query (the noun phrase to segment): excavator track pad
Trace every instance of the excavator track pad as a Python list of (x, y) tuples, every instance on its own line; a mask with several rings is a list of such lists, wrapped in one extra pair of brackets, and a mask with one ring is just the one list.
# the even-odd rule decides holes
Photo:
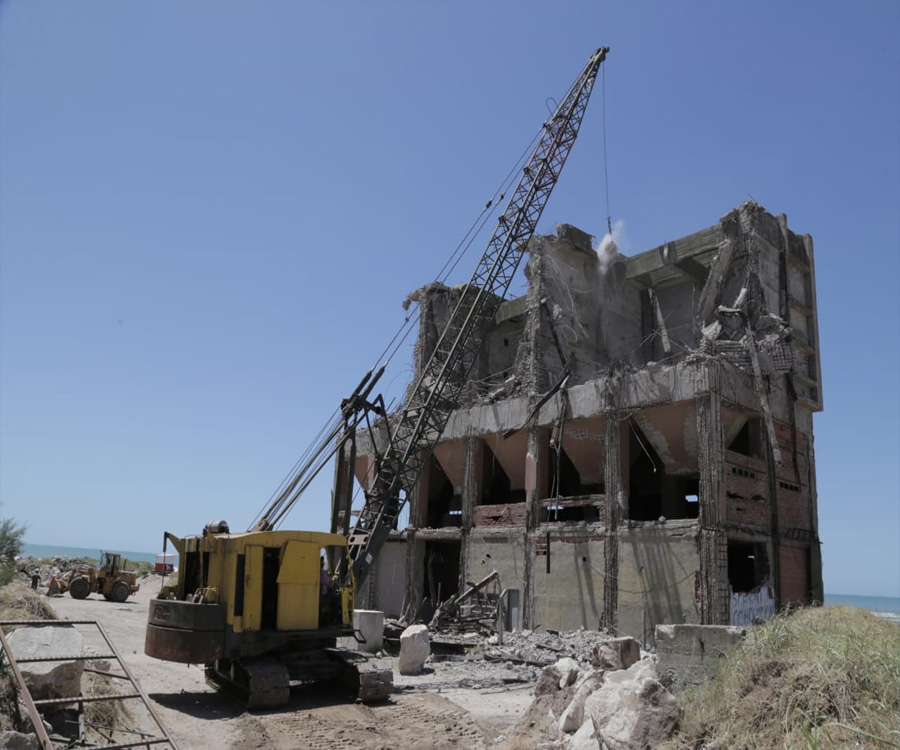
[(206, 680), (214, 687), (223, 689), (245, 699), (248, 709), (262, 709), (277, 708), (287, 705), (290, 694), (290, 680), (287, 665), (274, 659), (254, 659), (237, 662), (220, 660), (206, 667)]
[(393, 691), (393, 673), (389, 664), (372, 658), (360, 652), (337, 648), (329, 648), (324, 651), (329, 657), (339, 664), (339, 679), (356, 694), (356, 698), (363, 703), (374, 703), (388, 699)]

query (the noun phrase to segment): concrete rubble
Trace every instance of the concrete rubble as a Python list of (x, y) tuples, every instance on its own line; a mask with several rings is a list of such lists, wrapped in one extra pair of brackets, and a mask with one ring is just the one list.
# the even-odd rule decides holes
[[(496, 635), (488, 637), (475, 633), (455, 634), (445, 631), (432, 634), (433, 652), (424, 663), (420, 678), (412, 684), (419, 689), (436, 690), (459, 688), (492, 691), (513, 690), (531, 686), (532, 703), (517, 728), (515, 736), (529, 746), (560, 749), (581, 748), (616, 750), (633, 750), (651, 747), (671, 735), (680, 716), (677, 700), (659, 680), (656, 656), (640, 650), (637, 642), (629, 638), (615, 638), (592, 631), (532, 631), (504, 633), (501, 645)], [(607, 666), (596, 667), (598, 661)]]
[(18, 578), (28, 586), (32, 586), (32, 578), (35, 574), (39, 576), (38, 591), (45, 592), (52, 577), (63, 577), (71, 571), (80, 569), (84, 567), (91, 567), (96, 564), (96, 560), (89, 560), (82, 558), (62, 556), (57, 556), (43, 561), (33, 557), (21, 557), (16, 560), (16, 564), (18, 571)]
[(51, 654), (58, 655), (67, 660), (31, 662), (20, 663), (19, 667), (33, 699), (38, 700), (73, 697), (80, 694), (83, 662), (72, 657), (82, 656), (83, 636), (75, 627), (61, 625), (23, 628), (14, 631), (8, 637), (9, 646), (15, 659), (44, 658)]
[(40, 742), (36, 734), (26, 734), (10, 730), (0, 731), (0, 748), (4, 748), (4, 750), (41, 750)]

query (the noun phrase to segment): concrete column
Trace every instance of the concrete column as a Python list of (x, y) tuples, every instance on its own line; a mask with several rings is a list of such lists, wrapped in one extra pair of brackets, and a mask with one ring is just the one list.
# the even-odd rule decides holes
[(604, 548), (604, 596), (602, 620), (607, 628), (616, 629), (618, 621), (618, 584), (619, 562), (618, 529), (623, 514), (626, 491), (623, 485), (623, 457), (621, 447), (624, 441), (627, 456), (627, 433), (623, 434), (627, 427), (627, 422), (621, 422), (617, 410), (609, 409), (606, 414), (604, 442), (605, 446), (605, 475), (604, 480), (606, 496), (607, 533)]
[(819, 530), (817, 504), (817, 493), (813, 437), (811, 432), (805, 435), (805, 444), (807, 456), (808, 486), (810, 508), (811, 526), (814, 536), (810, 543), (809, 556), (809, 567), (810, 593), (813, 601), (824, 602), (823, 568), (822, 563), (821, 544), (819, 538)]
[(428, 510), (428, 496), (431, 477), (432, 459), (430, 459), (424, 462), (410, 498), (409, 526), (413, 528), (422, 528), (427, 526)]
[(546, 498), (549, 492), (549, 445), (551, 434), (549, 429), (533, 425), (529, 428), (525, 463), (526, 525), (529, 530), (536, 528), (540, 514), (540, 500)]
[(534, 626), (534, 595), (535, 533), (540, 515), (540, 500), (546, 497), (549, 491), (549, 444), (551, 431), (533, 424), (529, 427), (525, 460), (526, 526), (526, 546), (524, 578), (523, 627), (530, 628)]
[(408, 529), (407, 534), (407, 575), (405, 597), (405, 608), (404, 615), (408, 622), (414, 622), (420, 610), (423, 597), (424, 581), (425, 541), (418, 538), (414, 529)]
[(474, 526), (474, 510), (480, 501), (483, 490), (484, 444), (480, 439), (470, 437), (465, 440), (463, 476), (460, 563), (459, 567), (460, 573), (459, 590), (462, 591), (469, 577), (468, 568), (468, 557), (469, 535)]
[(470, 437), (465, 439), (462, 496), (462, 516), (461, 523), (464, 534), (474, 527), (474, 509), (478, 504), (482, 495), (483, 486), (484, 446), (480, 439)]
[(700, 493), (699, 499), (700, 549), (700, 571), (701, 575), (700, 598), (701, 624), (728, 625), (730, 616), (729, 590), (727, 562), (727, 536), (722, 526), (726, 513), (723, 470), (724, 462), (724, 439), (721, 397), (717, 389), (717, 365), (713, 364), (709, 370), (709, 392), (697, 397), (697, 422), (699, 445)]

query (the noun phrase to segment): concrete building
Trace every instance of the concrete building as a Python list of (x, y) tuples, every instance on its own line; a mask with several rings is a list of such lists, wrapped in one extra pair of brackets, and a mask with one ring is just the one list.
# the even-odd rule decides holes
[[(485, 343), (461, 404), (455, 409), (410, 501), (408, 527), (393, 531), (360, 595), (360, 605), (407, 617), (497, 570), (509, 628), (606, 628), (650, 639), (657, 623), (745, 624), (781, 606), (823, 599), (813, 445), (813, 414), (823, 408), (818, 345), (813, 245), (810, 236), (793, 234), (784, 215), (775, 218), (755, 203), (746, 203), (706, 229), (629, 258), (618, 254), (614, 245), (592, 250), (592, 236), (568, 225), (558, 225), (556, 236), (535, 236), (528, 247), (526, 295), (504, 302), (495, 316), (479, 328)], [(434, 283), (412, 294), (422, 307), (415, 366), (422, 367), (460, 292)], [(354, 476), (364, 486), (374, 475), (373, 435), (366, 435), (358, 447)]]

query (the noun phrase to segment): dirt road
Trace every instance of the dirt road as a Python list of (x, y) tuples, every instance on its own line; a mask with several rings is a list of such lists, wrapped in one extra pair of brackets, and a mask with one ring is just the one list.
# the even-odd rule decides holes
[[(49, 600), (61, 619), (97, 620), (104, 627), (122, 657), (149, 697), (167, 729), (182, 750), (199, 750), (203, 748), (288, 750), (293, 748), (374, 750), (408, 748), (489, 748), (502, 741), (531, 702), (530, 685), (515, 684), (500, 688), (474, 683), (464, 671), (438, 665), (417, 677), (401, 677), (395, 668), (395, 693), (388, 702), (372, 706), (347, 703), (346, 694), (337, 689), (305, 686), (293, 687), (288, 707), (271, 712), (247, 712), (236, 699), (212, 690), (205, 682), (202, 667), (162, 662), (144, 655), (143, 648), (149, 600), (159, 591), (159, 578), (141, 580), (141, 590), (124, 604), (109, 602), (95, 594), (82, 601), (65, 596)], [(150, 730), (150, 724), (136, 715), (134, 729)]]

